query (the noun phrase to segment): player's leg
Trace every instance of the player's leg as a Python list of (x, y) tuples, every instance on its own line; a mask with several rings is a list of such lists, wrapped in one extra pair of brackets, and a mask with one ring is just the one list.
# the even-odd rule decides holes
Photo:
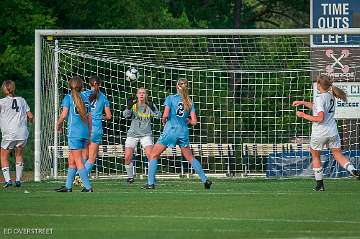
[[(199, 176), (201, 180), (204, 185), (205, 189), (210, 189), (212, 182), (207, 178), (201, 165), (199, 161), (193, 157), (192, 153), (190, 148), (187, 143), (187, 146), (183, 147), (181, 147), (181, 151), (183, 156), (192, 166), (195, 171)], [(186, 143), (185, 144), (186, 146)]]
[(312, 158), (312, 165), (316, 182), (316, 186), (312, 189), (315, 191), (324, 191), (323, 174), (323, 169), (321, 165), (321, 162), (320, 157), (321, 151), (324, 147), (324, 145), (328, 144), (328, 138), (326, 137), (317, 137), (311, 136), (310, 145), (310, 150)]
[(15, 185), (16, 187), (20, 187), (21, 185), (21, 181), (23, 170), (23, 155), (24, 147), (26, 143), (27, 142), (22, 141), (16, 146), (15, 150), (16, 168), (16, 176)]
[(91, 172), (97, 157), (98, 156), (99, 146), (102, 142), (103, 132), (101, 123), (100, 126), (93, 127), (90, 141), (88, 145), (88, 159), (85, 164), (85, 167), (89, 174)]
[(134, 182), (133, 167), (133, 163), (132, 161), (134, 150), (137, 145), (139, 141), (139, 138), (129, 137), (127, 137), (125, 143), (125, 153), (124, 159), (125, 167), (127, 175), (127, 182), (131, 184), (132, 183)]
[(316, 182), (316, 186), (312, 189), (315, 191), (324, 191), (323, 174), (323, 167), (322, 169), (321, 164), (320, 155), (321, 151), (310, 148), (311, 153), (312, 157), (312, 164), (315, 178)]
[(352, 175), (358, 177), (356, 178), (360, 179), (360, 171), (355, 168), (353, 164), (352, 165), (348, 158), (344, 156), (341, 150), (341, 143), (339, 135), (337, 135), (335, 136), (330, 138), (329, 141), (329, 147), (331, 150), (335, 160)]
[(82, 160), (82, 149), (84, 149), (85, 148), (88, 141), (87, 139), (80, 139), (78, 143), (79, 143), (78, 149), (76, 150), (72, 150), (73, 157), (80, 177), (82, 182), (84, 186), (84, 190), (83, 188), (82, 192), (92, 192), (92, 187), (89, 180), (88, 173), (84, 166), (84, 164)]
[[(83, 162), (85, 165), (88, 160), (89, 156), (89, 144), (87, 144), (85, 148), (81, 150), (81, 151), (82, 156)], [(77, 170), (76, 174), (73, 184), (77, 186), (79, 186), (83, 187), (83, 184), (81, 179), (79, 175), (79, 173)]]
[(158, 159), (163, 151), (168, 147), (163, 144), (159, 143), (156, 143), (151, 151), (150, 156), (148, 159), (149, 160), (148, 179), (148, 183), (144, 186), (141, 188), (146, 189), (154, 189), (155, 187), (155, 179), (157, 168)]
[[(55, 191), (60, 192), (72, 192), (72, 185), (77, 171), (73, 153), (74, 150), (69, 149), (68, 164), (68, 169), (66, 181), (65, 186), (63, 186), (57, 189), (55, 189)], [(70, 143), (69, 145), (71, 147)], [(70, 140), (68, 141), (70, 142)]]
[(1, 144), (1, 166), (5, 182), (3, 187), (6, 188), (12, 185), (12, 182), (10, 177), (9, 164), (9, 158), (10, 150), (8, 149), (10, 142), (6, 142), (3, 140)]
[(348, 158), (343, 155), (341, 149), (342, 148), (332, 148), (331, 150), (335, 160), (344, 168), (352, 175), (358, 177), (359, 180), (360, 178), (360, 173), (348, 159)]
[(99, 149), (99, 144), (91, 141), (88, 146), (88, 160), (86, 161), (84, 166), (88, 173), (89, 175), (91, 172), (97, 157)]
[(140, 142), (143, 149), (145, 153), (146, 157), (146, 158), (149, 163), (150, 164), (149, 160), (151, 156), (151, 154), (153, 147), (153, 140), (152, 136), (148, 135), (150, 136), (145, 136), (141, 138), (140, 137)]

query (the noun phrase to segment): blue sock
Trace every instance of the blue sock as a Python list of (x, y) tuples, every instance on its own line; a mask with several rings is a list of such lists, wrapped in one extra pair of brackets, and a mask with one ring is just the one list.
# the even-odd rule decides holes
[[(86, 159), (81, 159), (82, 162), (85, 167), (86, 162), (88, 162), (88, 160)], [(79, 175), (79, 171), (77, 169), (76, 175)]]
[(148, 177), (148, 184), (151, 185), (155, 184), (155, 176), (157, 169), (157, 160), (150, 160), (149, 164)]
[(87, 189), (90, 189), (91, 187), (91, 186), (88, 176), (87, 170), (85, 168), (81, 168), (83, 169), (78, 170), (79, 174), (83, 184), (85, 185), (83, 186)]
[(87, 171), (88, 174), (90, 174), (92, 170), (94, 164), (89, 162), (89, 160), (87, 160), (84, 166)]
[(192, 162), (192, 166), (195, 171), (200, 177), (201, 181), (204, 183), (206, 182), (207, 178), (199, 161), (195, 159), (193, 159)]
[(73, 184), (74, 179), (76, 174), (76, 168), (68, 168), (68, 172), (67, 176), (66, 185), (65, 185), (67, 189), (71, 189)]

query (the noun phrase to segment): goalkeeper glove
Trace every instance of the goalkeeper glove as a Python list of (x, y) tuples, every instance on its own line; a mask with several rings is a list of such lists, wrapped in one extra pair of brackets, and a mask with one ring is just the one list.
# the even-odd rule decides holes
[(131, 109), (133, 105), (137, 103), (137, 100), (134, 99), (132, 95), (128, 100), (127, 98), (127, 109), (131, 110), (129, 109)]

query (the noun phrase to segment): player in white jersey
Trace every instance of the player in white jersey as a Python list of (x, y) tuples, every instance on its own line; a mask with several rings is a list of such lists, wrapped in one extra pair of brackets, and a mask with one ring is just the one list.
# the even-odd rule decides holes
[(3, 93), (7, 97), (0, 99), (0, 125), (2, 134), (1, 149), (1, 165), (5, 181), (4, 188), (12, 186), (12, 182), (10, 178), (9, 165), (9, 155), (12, 150), (15, 149), (16, 170), (16, 174), (15, 187), (21, 187), (21, 179), (23, 168), (23, 153), (25, 145), (26, 145), (29, 133), (27, 127), (27, 122), (28, 118), (32, 123), (33, 116), (27, 103), (24, 98), (20, 97), (14, 95), (15, 91), (15, 84), (12, 80), (3, 81), (2, 88)]
[(324, 74), (317, 77), (317, 89), (320, 94), (315, 98), (313, 103), (304, 101), (294, 101), (292, 106), (300, 106), (302, 105), (312, 110), (313, 114), (312, 116), (300, 111), (296, 113), (297, 116), (312, 122), (312, 131), (310, 145), (310, 149), (312, 157), (312, 164), (317, 185), (312, 189), (315, 191), (324, 191), (323, 174), (323, 170), (321, 166), (320, 156), (322, 148), (326, 147), (330, 148), (335, 159), (339, 164), (353, 175), (359, 178), (360, 177), (360, 173), (349, 161), (342, 153), (340, 138), (338, 133), (336, 121), (334, 117), (335, 113), (335, 98), (338, 98), (344, 101), (347, 101), (346, 93), (342, 90), (332, 85), (330, 78)]

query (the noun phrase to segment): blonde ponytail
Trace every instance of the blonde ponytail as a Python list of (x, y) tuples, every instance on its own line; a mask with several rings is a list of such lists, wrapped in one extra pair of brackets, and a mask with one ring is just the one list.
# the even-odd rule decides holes
[(347, 102), (347, 96), (345, 92), (341, 89), (335, 86), (332, 86), (332, 91), (334, 96), (337, 98), (341, 99), (343, 101)]
[(177, 83), (178, 93), (181, 95), (184, 106), (184, 110), (190, 112), (192, 106), (192, 102), (189, 96), (188, 89), (188, 81), (185, 79), (179, 79)]
[(325, 75), (321, 75), (317, 77), (317, 82), (321, 87), (323, 90), (327, 91), (331, 90), (334, 96), (335, 97), (340, 99), (344, 101), (347, 101), (347, 96), (345, 92), (341, 89), (335, 86), (333, 86), (332, 82), (329, 76)]
[(83, 82), (81, 78), (77, 76), (74, 77), (69, 80), (69, 87), (71, 90), (71, 95), (75, 105), (77, 109), (81, 119), (85, 122), (87, 121), (87, 114), (85, 106), (83, 101), (80, 96), (80, 93), (83, 88)]

